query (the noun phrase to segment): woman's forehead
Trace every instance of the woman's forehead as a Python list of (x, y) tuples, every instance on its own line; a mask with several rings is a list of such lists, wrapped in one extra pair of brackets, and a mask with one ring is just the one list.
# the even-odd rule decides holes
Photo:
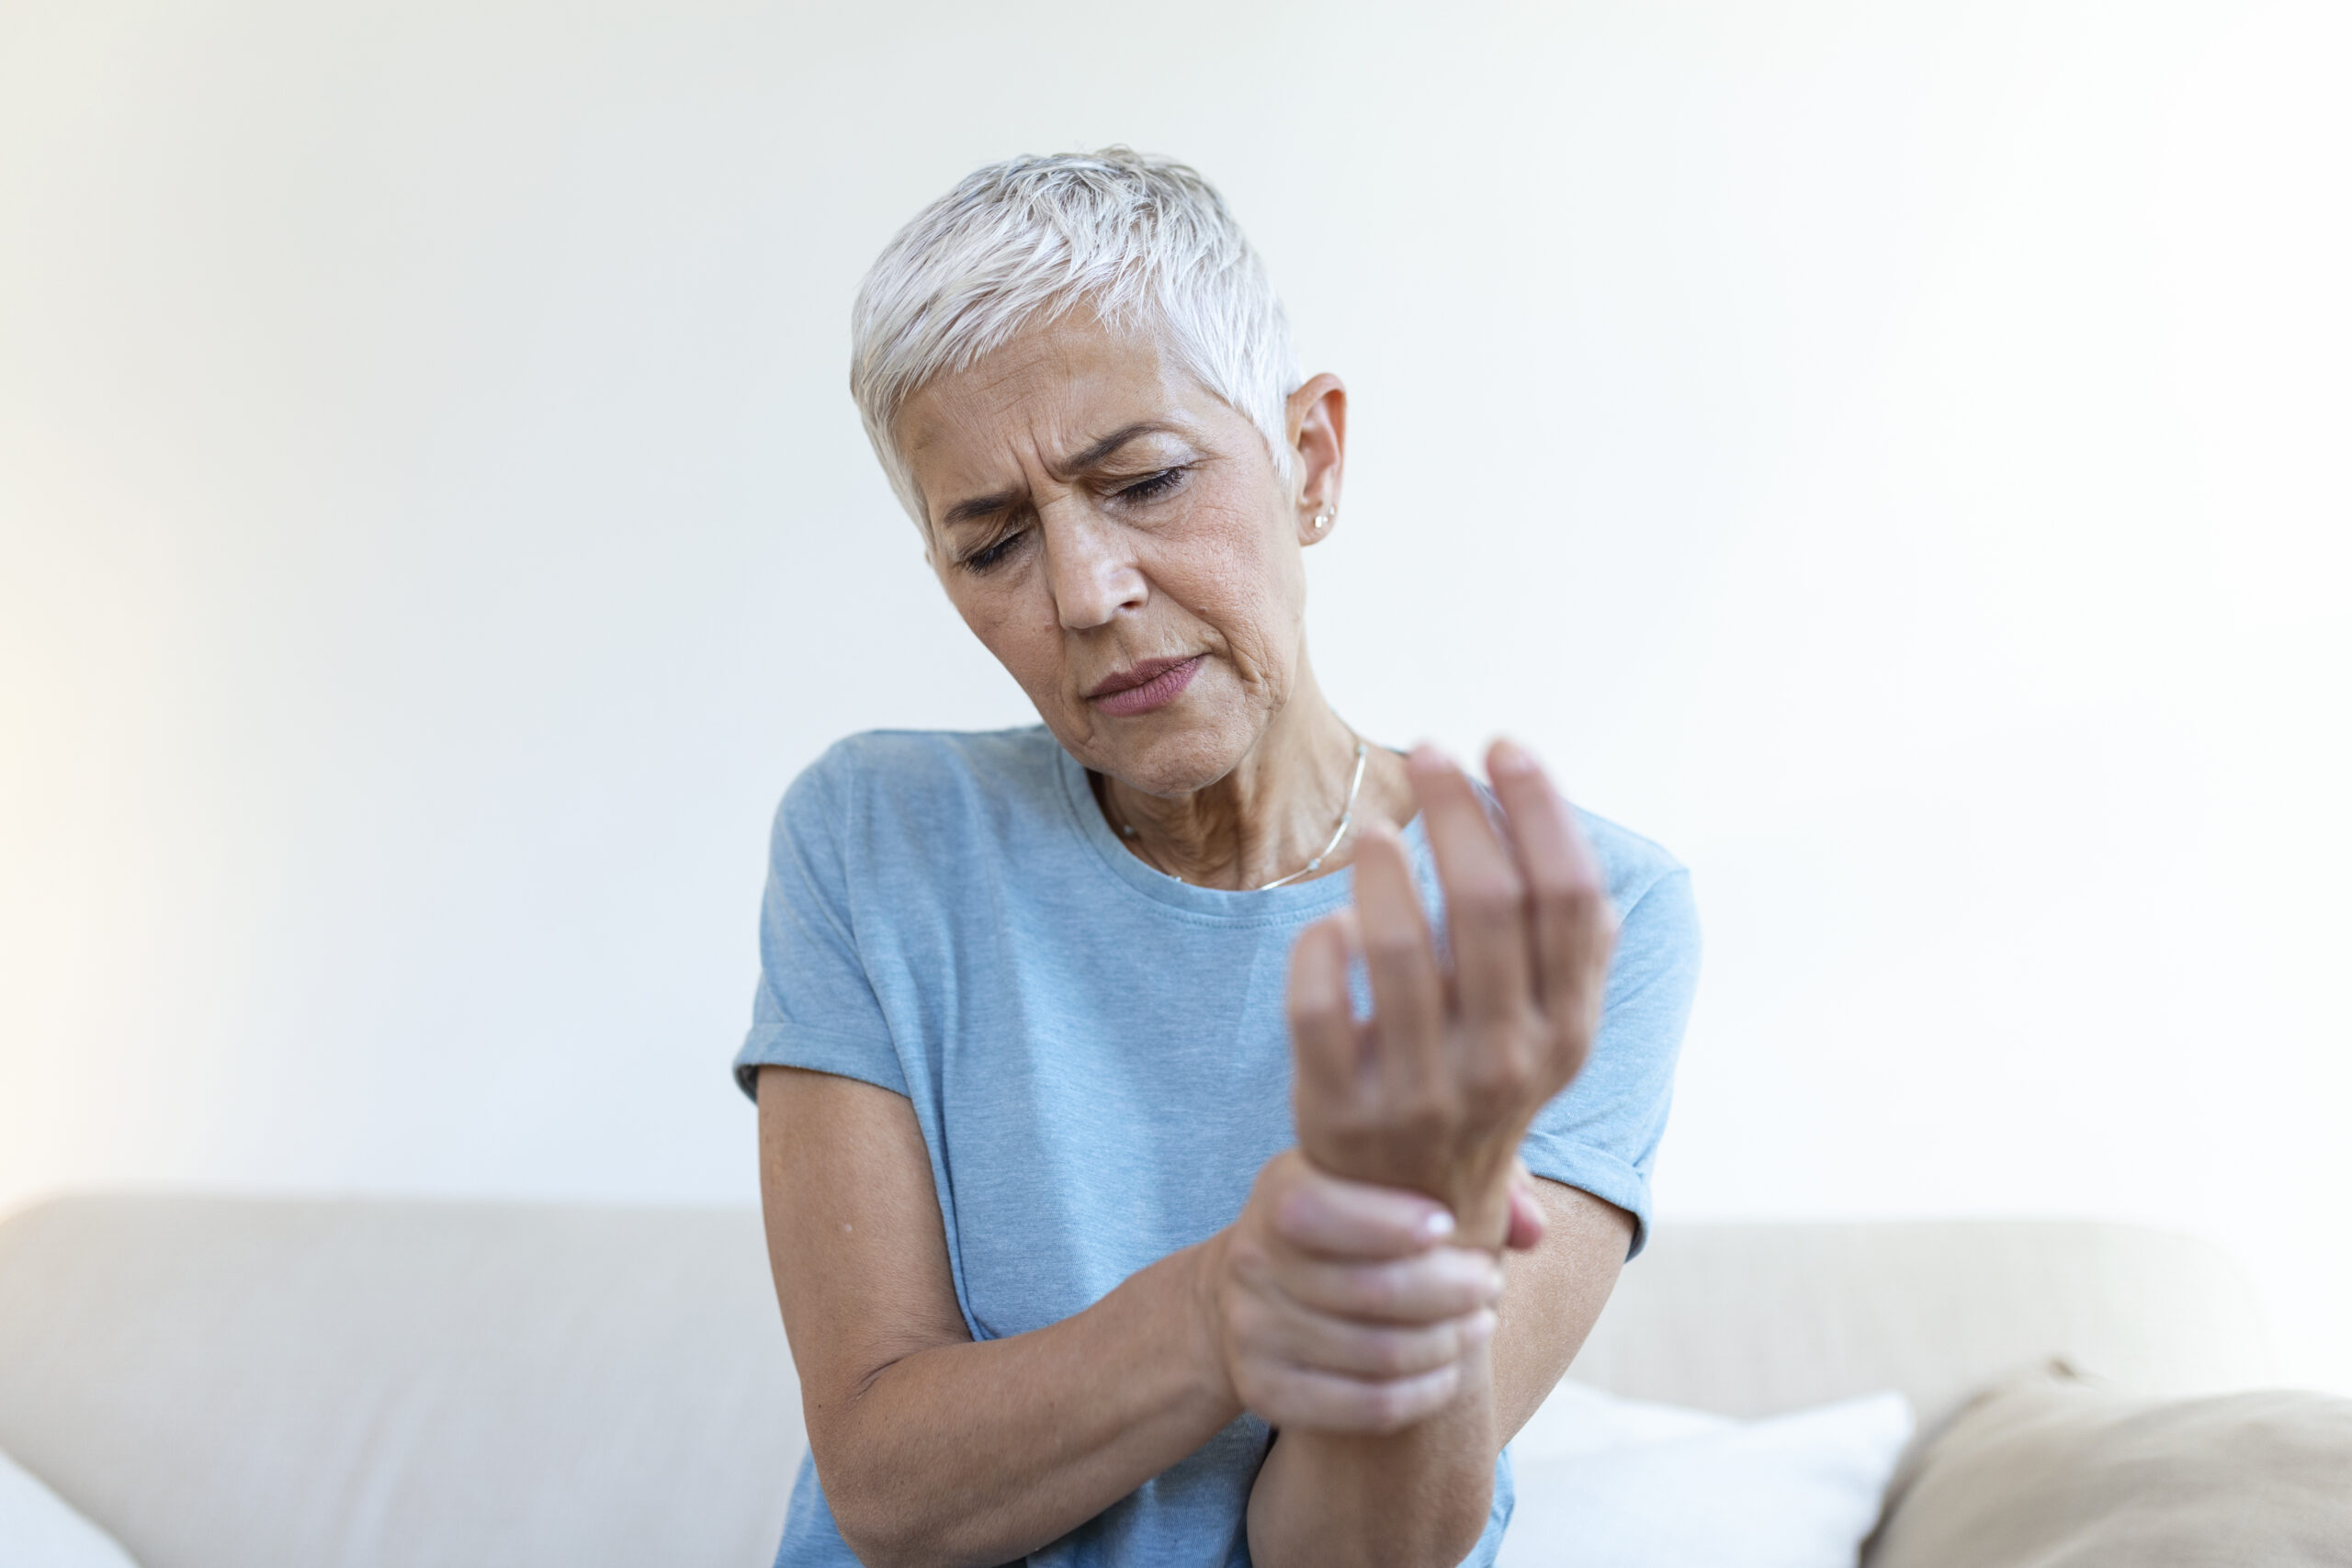
[(1054, 472), (1080, 460), (1116, 433), (1142, 428), (1166, 436), (1195, 434), (1222, 404), (1186, 371), (1154, 332), (1113, 330), (1090, 316), (1072, 316), (1022, 333), (965, 370), (938, 377), (909, 400), (899, 419), (899, 447), (928, 493), (1035, 463)]

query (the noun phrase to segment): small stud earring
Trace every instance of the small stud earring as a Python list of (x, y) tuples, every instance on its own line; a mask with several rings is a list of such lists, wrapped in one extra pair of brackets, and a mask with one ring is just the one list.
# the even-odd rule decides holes
[(1313, 525), (1316, 530), (1319, 532), (1329, 527), (1333, 520), (1332, 509), (1327, 506), (1316, 515)]

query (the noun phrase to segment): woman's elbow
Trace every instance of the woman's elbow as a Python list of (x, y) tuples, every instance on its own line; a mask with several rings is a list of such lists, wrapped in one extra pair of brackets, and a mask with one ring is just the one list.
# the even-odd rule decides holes
[(825, 1504), (842, 1540), (865, 1568), (984, 1568), (1003, 1561), (1004, 1553), (989, 1551), (984, 1544), (959, 1540), (961, 1520), (940, 1517), (938, 1508), (928, 1507), (907, 1467), (878, 1446), (841, 1441), (815, 1442), (810, 1444)]
[(842, 1541), (865, 1568), (935, 1568), (940, 1560), (925, 1553), (903, 1496), (893, 1497), (886, 1461), (848, 1434), (810, 1430), (810, 1451), (826, 1510)]

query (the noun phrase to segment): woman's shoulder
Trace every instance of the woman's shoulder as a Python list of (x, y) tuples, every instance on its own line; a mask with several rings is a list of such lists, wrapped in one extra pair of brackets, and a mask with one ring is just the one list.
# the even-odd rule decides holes
[(1681, 906), (1690, 903), (1688, 871), (1671, 852), (1651, 839), (1580, 807), (1576, 807), (1577, 818), (1601, 868), (1611, 898), (1622, 918), (1657, 894)]
[(808, 771), (852, 776), (867, 774), (929, 775), (1032, 770), (1058, 752), (1059, 747), (1045, 726), (1039, 724), (995, 730), (933, 730), (882, 728), (855, 733), (833, 742), (810, 766)]
[(924, 827), (967, 821), (974, 814), (993, 815), (1011, 803), (1042, 801), (1057, 784), (1060, 748), (1044, 726), (989, 731), (879, 729), (854, 734), (835, 742), (803, 770), (787, 790), (778, 818), (779, 830), (887, 821), (893, 829), (920, 835)]

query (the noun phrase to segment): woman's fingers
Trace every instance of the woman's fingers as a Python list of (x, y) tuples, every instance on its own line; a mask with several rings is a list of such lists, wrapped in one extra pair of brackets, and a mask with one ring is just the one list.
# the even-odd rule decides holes
[(1253, 1343), (1274, 1362), (1370, 1380), (1417, 1376), (1453, 1362), (1492, 1337), (1498, 1318), (1492, 1308), (1483, 1308), (1433, 1324), (1407, 1325), (1367, 1323), (1291, 1305), (1287, 1311), (1269, 1314), (1269, 1320), (1253, 1337)]
[[(1309, 924), (1301, 933), (1293, 950), (1287, 993), (1287, 1008), (1297, 1075), (1296, 1097), (1313, 1097), (1326, 1111), (1351, 1105), (1359, 1091), (1360, 1038), (1348, 987), (1349, 936), (1338, 916)], [(1312, 1121), (1301, 1105), (1299, 1120), (1303, 1127)]]
[(1330, 1259), (1383, 1260), (1415, 1257), (1453, 1235), (1454, 1217), (1442, 1205), (1418, 1193), (1330, 1177), (1302, 1158), (1284, 1162), (1281, 1188), (1273, 1196), (1272, 1221), (1276, 1234), (1301, 1251)]
[(1416, 1194), (1334, 1178), (1314, 1168), (1295, 1148), (1268, 1161), (1239, 1219), (1198, 1256), (1215, 1269), (1217, 1333), (1230, 1385), (1247, 1407), (1275, 1426), (1352, 1432), (1389, 1432), (1424, 1418), (1447, 1404), (1461, 1389), (1464, 1361), (1482, 1353), (1496, 1331), (1504, 1274), (1495, 1255), (1441, 1242), (1453, 1222), (1441, 1207)]
[[(1532, 908), (1539, 995), (1556, 1042), (1582, 1050), (1598, 1018), (1615, 931), (1615, 919), (1597, 862), (1570, 809), (1532, 755), (1512, 742), (1498, 739), (1488, 753), (1488, 774), (1507, 814)], [(1566, 1064), (1572, 1073), (1582, 1062)]]
[(1443, 983), (1406, 852), (1393, 829), (1369, 829), (1358, 846), (1354, 868), (1356, 924), (1372, 991), (1381, 1092), (1391, 1105), (1441, 1108), (1450, 1097), (1444, 1077), (1447, 1019)]
[(1300, 1256), (1284, 1260), (1271, 1283), (1290, 1300), (1316, 1311), (1365, 1322), (1396, 1325), (1428, 1325), (1456, 1318), (1494, 1304), (1501, 1298), (1502, 1274), (1495, 1256), (1482, 1249), (1441, 1246), (1410, 1258), (1350, 1262)]
[(1518, 1043), (1533, 1004), (1525, 885), (1509, 847), (1498, 838), (1470, 780), (1455, 763), (1434, 747), (1422, 745), (1409, 756), (1408, 767), (1444, 892), (1459, 1006), (1474, 1048), (1511, 1050)]
[(1290, 1366), (1271, 1365), (1257, 1371), (1239, 1392), (1251, 1411), (1278, 1429), (1383, 1435), (1398, 1431), (1438, 1413), (1453, 1401), (1462, 1387), (1462, 1369), (1458, 1361), (1413, 1377), (1393, 1380), (1371, 1381)]

